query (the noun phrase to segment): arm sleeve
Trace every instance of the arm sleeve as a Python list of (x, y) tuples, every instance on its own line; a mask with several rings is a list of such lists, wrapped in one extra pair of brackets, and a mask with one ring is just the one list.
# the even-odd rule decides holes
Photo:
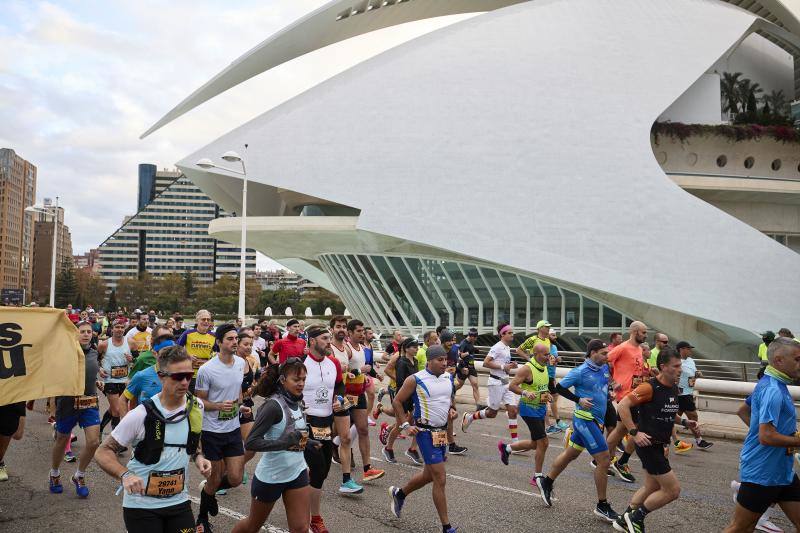
[(567, 388), (558, 383), (556, 386), (556, 392), (561, 396), (577, 404), (580, 399), (579, 397)]
[(245, 449), (258, 452), (271, 451), (278, 451), (285, 450), (299, 443), (299, 438), (297, 434), (286, 435), (274, 440), (267, 440), (263, 437), (269, 429), (275, 424), (281, 421), (283, 417), (283, 412), (279, 404), (273, 400), (267, 400), (258, 411), (254, 425), (245, 443)]

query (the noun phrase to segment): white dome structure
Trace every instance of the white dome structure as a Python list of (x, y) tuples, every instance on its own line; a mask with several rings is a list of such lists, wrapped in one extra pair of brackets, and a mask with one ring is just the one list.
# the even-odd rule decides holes
[[(420, 37), (364, 62), (221, 137), (177, 164), (188, 177), (228, 211), (241, 212), (239, 178), (196, 166), (195, 161), (248, 143), (248, 243), (293, 271), (334, 292), (365, 322), (382, 330), (417, 331), (442, 324), (459, 331), (473, 326), (487, 334), (504, 322), (529, 333), (540, 318), (548, 319), (564, 333), (587, 336), (622, 330), (636, 318), (676, 339), (690, 339), (707, 357), (744, 357), (758, 341), (757, 332), (784, 326), (800, 330), (800, 255), (749, 225), (691, 193), (667, 176), (653, 153), (650, 134), (653, 123), (703, 77), (744, 39), (755, 34), (788, 58), (800, 55), (800, 24), (784, 2), (760, 2), (772, 8), (767, 19), (724, 2), (712, 0), (673, 0), (653, 3), (634, 0), (577, 0), (513, 2), (417, 0), (369, 9), (337, 19), (328, 17), (347, 3), (333, 2), (254, 49), (168, 114), (154, 129), (228, 88), (290, 58), (276, 43), (305, 27), (319, 27), (320, 47), (358, 33), (348, 21), (360, 17), (359, 30), (368, 31), (396, 23), (390, 17), (422, 18), (426, 6), (494, 10)], [(239, 242), (239, 218), (213, 220), (208, 232), (230, 243)], [(402, 198), (404, 208), (386, 217), (385, 198)]]

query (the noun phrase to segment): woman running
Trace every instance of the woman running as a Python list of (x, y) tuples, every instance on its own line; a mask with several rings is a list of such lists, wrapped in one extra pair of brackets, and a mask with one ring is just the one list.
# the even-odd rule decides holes
[[(253, 409), (254, 405), (252, 397), (257, 381), (256, 374), (258, 370), (258, 358), (252, 356), (252, 352), (253, 340), (252, 331), (243, 329), (239, 334), (236, 355), (245, 360), (246, 364), (242, 384), (242, 394), (243, 400), (242, 405), (247, 406)], [(254, 422), (252, 411), (248, 413), (239, 412), (239, 416), (241, 428), (242, 440), (246, 442)], [(255, 451), (245, 450), (245, 464), (255, 455)]]

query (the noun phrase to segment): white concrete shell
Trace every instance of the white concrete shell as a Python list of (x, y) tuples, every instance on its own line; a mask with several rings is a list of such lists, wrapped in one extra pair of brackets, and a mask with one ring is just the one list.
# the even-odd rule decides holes
[[(239, 180), (201, 170), (194, 162), (248, 144), (247, 165), (254, 191), (247, 212), (258, 218), (285, 214), (281, 192), (286, 190), (358, 209), (358, 215), (329, 242), (339, 250), (326, 249), (313, 231), (286, 241), (292, 217), (251, 221), (248, 243), (319, 283), (341, 289), (316, 258), (320, 253), (347, 253), (380, 245), (425, 253), (503, 267), (568, 287), (679, 337), (690, 338), (709, 355), (724, 356), (731, 346), (757, 341), (754, 332), (784, 326), (800, 330), (800, 257), (752, 228), (680, 189), (667, 178), (652, 154), (649, 133), (652, 122), (742, 36), (771, 27), (752, 14), (718, 1), (559, 0), (527, 2), (487, 13), (411, 41), (359, 65), (247, 123), (179, 162), (186, 175), (226, 209), (238, 212)], [(213, 235), (235, 243), (234, 219), (224, 219), (209, 227)], [(359, 309), (358, 301), (340, 292), (350, 309)], [(341, 225), (341, 221), (318, 219), (315, 223)], [(309, 220), (296, 221), (298, 231)]]

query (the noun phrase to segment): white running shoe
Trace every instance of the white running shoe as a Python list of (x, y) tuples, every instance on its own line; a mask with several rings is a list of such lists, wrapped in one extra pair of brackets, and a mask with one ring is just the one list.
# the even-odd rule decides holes
[(779, 527), (763, 516), (757, 523), (756, 530), (771, 533), (784, 533), (784, 530)]
[(462, 427), (461, 425), (462, 432), (466, 432), (468, 427), (472, 423), (473, 419), (472, 417), (472, 413), (468, 412), (465, 412), (462, 417)]

